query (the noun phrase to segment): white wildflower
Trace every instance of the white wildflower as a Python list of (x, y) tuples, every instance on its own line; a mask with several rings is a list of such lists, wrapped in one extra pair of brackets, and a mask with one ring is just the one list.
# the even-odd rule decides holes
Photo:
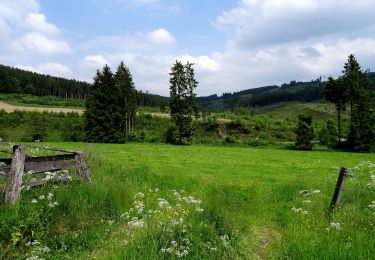
[(165, 208), (163, 207), (169, 206), (169, 202), (166, 200), (162, 198), (158, 198), (158, 204), (160, 208)]
[(54, 195), (51, 193), (49, 193), (47, 197), (49, 201), (50, 200), (51, 200)]
[(334, 222), (330, 223), (330, 228), (333, 229), (340, 230), (342, 228), (340, 223), (337, 223)]
[(40, 200), (44, 200), (45, 199), (45, 195), (40, 195), (39, 198)]
[(195, 210), (197, 212), (203, 212), (204, 209), (202, 208), (196, 207)]
[(109, 220), (108, 223), (110, 225), (111, 225), (115, 222), (113, 220)]
[(320, 193), (320, 190), (315, 190), (311, 192), (314, 194)]
[(36, 204), (38, 202), (37, 199), (32, 199), (31, 203), (34, 204)]
[(128, 225), (132, 227), (139, 228), (140, 228), (144, 227), (145, 223), (143, 220), (133, 220), (129, 222), (128, 221)]
[(303, 200), (302, 203), (311, 203), (311, 200)]
[(222, 241), (224, 246), (228, 245), (229, 243), (229, 236), (226, 234), (222, 236), (220, 236), (220, 238)]

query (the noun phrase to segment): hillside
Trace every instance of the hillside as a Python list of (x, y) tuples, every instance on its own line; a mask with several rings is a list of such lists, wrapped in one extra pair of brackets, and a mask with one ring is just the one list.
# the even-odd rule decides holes
[[(89, 91), (90, 83), (69, 79), (47, 75), (2, 65), (0, 63), (0, 94), (25, 94), (37, 96), (52, 96), (67, 99), (84, 99)], [(168, 103), (168, 98), (159, 95), (151, 94), (147, 92), (138, 91), (137, 100), (139, 106), (160, 107), (165, 107)]]
[[(203, 97), (198, 97), (198, 101), (202, 109), (206, 111), (217, 111), (230, 110), (235, 112), (235, 110), (242, 109), (252, 110), (253, 108), (270, 106), (278, 103), (293, 102), (297, 101), (302, 102), (315, 102), (324, 99), (324, 89), (326, 82), (319, 78), (308, 82), (294, 81), (282, 84), (279, 86), (275, 85), (249, 89), (231, 93), (223, 93), (220, 97), (216, 94)], [(371, 85), (375, 91), (375, 72), (369, 72), (367, 74)]]

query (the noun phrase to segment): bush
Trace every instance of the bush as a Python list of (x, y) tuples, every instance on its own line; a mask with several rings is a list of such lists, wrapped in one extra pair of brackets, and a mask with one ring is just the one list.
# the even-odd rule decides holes
[(332, 120), (327, 120), (326, 123), (321, 129), (319, 133), (319, 144), (322, 145), (326, 145), (330, 147), (334, 147), (336, 144), (337, 131), (334, 124)]
[(169, 144), (177, 144), (178, 140), (178, 132), (176, 127), (174, 126), (168, 128), (165, 134), (165, 142)]

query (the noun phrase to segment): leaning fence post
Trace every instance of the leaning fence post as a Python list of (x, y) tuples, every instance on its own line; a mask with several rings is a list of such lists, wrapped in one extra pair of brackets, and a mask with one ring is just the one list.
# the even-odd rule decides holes
[(14, 146), (13, 147), (13, 153), (10, 170), (9, 170), (8, 174), (8, 178), (7, 185), (5, 191), (5, 201), (6, 203), (15, 204), (19, 198), (21, 190), (23, 173), (24, 173), (25, 155), (25, 146), (21, 145), (20, 146), (16, 145)]
[(90, 171), (87, 166), (84, 159), (84, 154), (80, 152), (78, 152), (75, 154), (75, 158), (76, 164), (77, 172), (81, 180), (89, 182), (91, 182), (91, 176)]
[(351, 175), (349, 170), (347, 168), (343, 167), (340, 170), (339, 175), (335, 189), (331, 202), (330, 206), (330, 210), (332, 211), (336, 209), (340, 203), (341, 199), (342, 192), (344, 189), (344, 185), (347, 177)]

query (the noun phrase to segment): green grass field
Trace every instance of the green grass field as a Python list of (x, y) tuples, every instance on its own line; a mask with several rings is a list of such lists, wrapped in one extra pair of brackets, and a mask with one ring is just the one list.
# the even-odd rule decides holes
[[(86, 151), (93, 178), (93, 184), (83, 184), (75, 182), (22, 191), (22, 199), (19, 205), (11, 208), (0, 203), (0, 258), (23, 258), (37, 256), (47, 259), (89, 259), (172, 259), (180, 257), (191, 259), (370, 259), (375, 253), (374, 243), (375, 199), (375, 170), (373, 154), (313, 151), (305, 152), (281, 149), (192, 145), (194, 146), (175, 146), (159, 144), (139, 144), (131, 143), (123, 145), (68, 143), (52, 143), (50, 147), (62, 147)], [(353, 170), (355, 177), (349, 179), (343, 194), (342, 205), (335, 214), (329, 215), (327, 211), (341, 165)], [(55, 200), (58, 205), (51, 207), (45, 206)]]

